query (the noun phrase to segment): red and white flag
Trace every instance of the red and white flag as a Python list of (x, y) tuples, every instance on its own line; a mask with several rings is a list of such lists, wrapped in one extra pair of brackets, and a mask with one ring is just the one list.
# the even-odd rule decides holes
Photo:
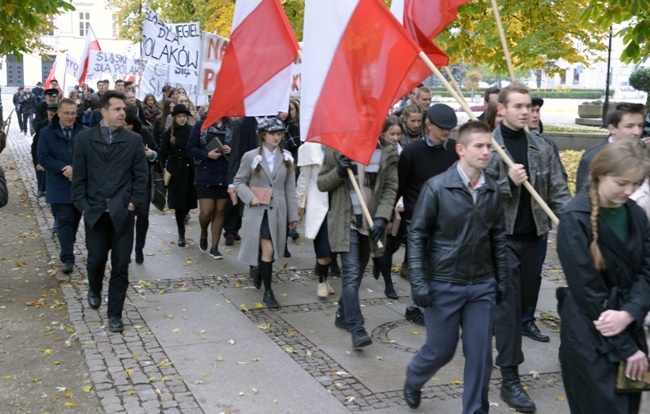
[(280, 111), (288, 111), (292, 75), (292, 63), (297, 59), (299, 48), (297, 41), (279, 0), (238, 0), (235, 5), (231, 37), (225, 52), (206, 119), (203, 124), (203, 129), (207, 128), (222, 116), (252, 116), (275, 115)]
[(398, 91), (405, 82), (408, 92), (419, 83), (407, 83), (406, 75), (413, 63), (418, 57), (419, 47), (380, 0), (339, 0), (335, 1), (306, 0), (305, 17), (303, 43), (301, 117), (301, 134), (308, 141), (321, 143), (335, 149), (356, 161), (367, 165), (377, 144), (381, 128)]
[(45, 90), (50, 89), (52, 80), (56, 80), (55, 73), (57, 64), (57, 60), (55, 60), (51, 69), (45, 81), (43, 86)]
[[(449, 60), (448, 56), (434, 44), (433, 39), (439, 34), (451, 23), (456, 19), (456, 15), (450, 12), (451, 2), (470, 1), (468, 0), (393, 0), (391, 4), (391, 11), (420, 46), (432, 62), (438, 67), (446, 66)], [(431, 71), (422, 60), (417, 60), (409, 72), (409, 78), (418, 79), (420, 83), (431, 75)], [(410, 90), (401, 90), (399, 97), (407, 94)]]
[(97, 51), (101, 51), (101, 48), (92, 28), (89, 23), (87, 34), (86, 41), (80, 63), (82, 65), (82, 69), (77, 79), (79, 86), (83, 86), (85, 82), (86, 76), (88, 71), (88, 67), (90, 58), (90, 51), (93, 50)]

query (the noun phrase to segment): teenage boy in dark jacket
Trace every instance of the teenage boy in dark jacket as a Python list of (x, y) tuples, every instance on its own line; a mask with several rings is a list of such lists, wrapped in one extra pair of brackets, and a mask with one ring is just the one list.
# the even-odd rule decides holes
[(489, 412), (488, 390), (492, 366), (492, 337), (496, 304), (506, 295), (509, 279), (506, 252), (505, 222), (500, 192), (495, 182), (482, 173), (491, 156), (491, 139), (489, 125), (479, 121), (470, 121), (460, 128), (455, 150), (460, 157), (459, 161), (447, 171), (429, 180), (424, 184), (413, 213), (409, 230), (409, 274), (413, 299), (416, 305), (424, 309), (427, 336), (425, 344), (409, 364), (403, 395), (409, 407), (416, 408), (420, 405), (421, 390), (425, 383), (454, 356), (458, 339), (458, 329), (462, 328), (463, 349), (466, 360), (464, 374), (463, 413)]

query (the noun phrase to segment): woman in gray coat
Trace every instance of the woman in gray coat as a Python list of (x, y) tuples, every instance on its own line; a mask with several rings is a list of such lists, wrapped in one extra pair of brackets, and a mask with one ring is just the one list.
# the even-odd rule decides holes
[(293, 157), (290, 152), (282, 150), (280, 143), (284, 134), (284, 125), (278, 117), (271, 117), (258, 122), (258, 133), (260, 140), (259, 148), (246, 152), (242, 158), (234, 183), (238, 195), (245, 205), (242, 222), (242, 243), (238, 259), (251, 266), (257, 266), (260, 249), (259, 271), (254, 274), (254, 286), (259, 289), (263, 280), (265, 290), (263, 301), (270, 309), (279, 307), (271, 288), (272, 264), (278, 257), (278, 252), (284, 252), (287, 235), (287, 222), (289, 222), (289, 229), (293, 229), (297, 223), (298, 215)]

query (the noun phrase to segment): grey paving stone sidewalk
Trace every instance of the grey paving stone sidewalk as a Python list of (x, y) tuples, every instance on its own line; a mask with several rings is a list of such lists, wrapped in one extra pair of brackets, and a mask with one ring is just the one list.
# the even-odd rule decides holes
[[(363, 311), (374, 344), (361, 350), (351, 349), (350, 335), (334, 327), (337, 293), (324, 300), (316, 297), (316, 279), (312, 272), (314, 261), (311, 242), (301, 237), (297, 243), (288, 242), (292, 257), (275, 262), (274, 291), (282, 306), (277, 310), (262, 308), (262, 292), (255, 289), (246, 273), (248, 268), (237, 262), (238, 245), (227, 247), (220, 243), (224, 259), (217, 262), (198, 249), (198, 211), (192, 213), (187, 232), (190, 242), (186, 248), (176, 246), (176, 233), (173, 215), (154, 211), (152, 206), (144, 265), (130, 265), (130, 286), (124, 316), (126, 328), (123, 334), (110, 333), (105, 328), (107, 321), (105, 304), (97, 311), (90, 309), (86, 302), (84, 230), (80, 229), (77, 246), (79, 260), (72, 276), (58, 275), (69, 308), (70, 316), (99, 397), (106, 413), (342, 413), (356, 411), (387, 413), (410, 412), (400, 395), (407, 364), (424, 341), (425, 329), (403, 320), (409, 286), (396, 272), (393, 276), (400, 300), (388, 300), (383, 293), (383, 281), (376, 281), (369, 275), (364, 278), (361, 291)], [(559, 342), (559, 327), (554, 296), (555, 288), (564, 282), (551, 240), (540, 300), (540, 328), (551, 335), (551, 343), (543, 344), (524, 338), (526, 360), (520, 369), (528, 391), (537, 404), (539, 413), (568, 413), (557, 356)], [(460, 345), (455, 359), (425, 386), (421, 412), (448, 413), (461, 411), (463, 357)], [(54, 222), (44, 199), (35, 199), (35, 182), (29, 149), (31, 138), (19, 134), (16, 126), (10, 133), (8, 145), (31, 195), (33, 206), (50, 254), (58, 255), (58, 246), (50, 230)], [(490, 385), (492, 412), (504, 413), (510, 410), (498, 397), (500, 374), (496, 368)], [(401, 263), (403, 252), (402, 248), (395, 256), (395, 263)], [(340, 279), (334, 279), (332, 285), (340, 293)]]

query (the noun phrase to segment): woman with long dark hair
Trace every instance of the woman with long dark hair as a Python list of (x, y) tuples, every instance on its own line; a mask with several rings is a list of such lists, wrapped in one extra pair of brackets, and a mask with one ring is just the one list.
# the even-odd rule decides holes
[(193, 158), (195, 166), (195, 185), (200, 209), (199, 222), (201, 230), (199, 247), (204, 252), (208, 250), (208, 226), (211, 230), (211, 242), (209, 252), (210, 256), (215, 259), (223, 259), (222, 255), (218, 249), (219, 240), (223, 229), (225, 212), (230, 200), (227, 190), (228, 186), (228, 155), (231, 151), (230, 145), (233, 127), (232, 121), (226, 117), (218, 119), (204, 131), (201, 130), (205, 117), (197, 122), (192, 129), (187, 149), (189, 156)]
[[(149, 224), (149, 213), (151, 198), (151, 190), (152, 182), (148, 178), (147, 186), (142, 203), (135, 213), (135, 241), (134, 246), (136, 264), (143, 264), (144, 260), (143, 250), (145, 245)], [(142, 124), (134, 109), (130, 107), (125, 107), (125, 127), (141, 136), (144, 145), (144, 149), (150, 169), (154, 166), (157, 161), (158, 155), (158, 148), (151, 134), (147, 128), (143, 128)]]
[(176, 104), (171, 114), (173, 120), (171, 126), (163, 135), (160, 155), (161, 161), (171, 176), (168, 188), (168, 194), (167, 203), (169, 208), (175, 210), (175, 217), (178, 230), (178, 247), (186, 247), (185, 230), (185, 217), (190, 210), (197, 207), (197, 201), (194, 183), (194, 167), (191, 157), (186, 152), (191, 130), (187, 119), (192, 116), (188, 109), (182, 104)]

